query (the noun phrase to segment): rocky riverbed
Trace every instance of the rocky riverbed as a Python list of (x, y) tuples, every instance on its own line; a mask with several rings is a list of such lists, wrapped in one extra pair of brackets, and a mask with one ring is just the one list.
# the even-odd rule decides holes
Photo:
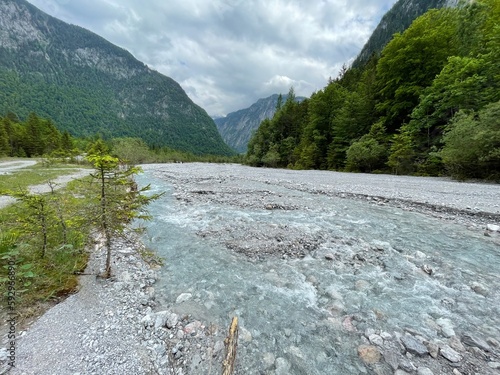
[[(500, 374), (500, 282), (498, 272), (499, 256), (499, 187), (492, 184), (459, 183), (444, 179), (345, 174), (329, 172), (258, 169), (235, 165), (192, 164), (148, 165), (142, 183), (153, 183), (153, 189), (166, 190), (165, 199), (151, 208), (155, 218), (142, 241), (165, 258), (165, 267), (153, 270), (139, 257), (142, 246), (135, 242), (116, 243), (113, 279), (104, 281), (95, 277), (103, 265), (102, 245), (96, 244), (87, 276), (82, 276), (82, 290), (49, 311), (19, 337), (14, 374), (220, 374), (224, 351), (224, 338), (232, 315), (239, 315), (241, 323), (236, 374), (293, 374)], [(0, 361), (8, 354), (0, 351)], [(470, 250), (473, 259), (465, 257)]]

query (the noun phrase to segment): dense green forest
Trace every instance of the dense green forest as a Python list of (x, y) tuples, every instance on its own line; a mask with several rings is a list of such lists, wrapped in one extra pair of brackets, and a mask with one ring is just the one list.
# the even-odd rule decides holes
[(408, 28), (415, 19), (423, 14), (430, 9), (437, 8), (441, 8), (447, 6), (448, 0), (399, 0), (393, 6), (384, 16), (355, 60), (353, 61), (352, 66), (358, 68), (365, 64), (373, 53), (380, 53), (395, 33), (402, 32)]
[(50, 119), (44, 119), (39, 117), (34, 113), (30, 113), (26, 121), (20, 121), (14, 113), (9, 113), (4, 117), (0, 117), (0, 156), (32, 157), (45, 155), (70, 156), (74, 153), (74, 138), (66, 131), (60, 132)]
[(288, 99), (271, 120), (264, 120), (248, 145), (247, 161), (250, 165), (307, 169), (326, 169), (365, 172), (390, 172), (398, 174), (451, 175), (458, 178), (479, 178), (500, 179), (500, 63), (500, 3), (496, 0), (479, 0), (471, 3), (466, 2), (454, 8), (433, 9), (416, 19), (406, 31), (396, 34), (379, 55), (374, 54), (363, 67), (344, 70), (337, 79), (331, 80), (325, 88), (313, 94), (310, 99), (297, 104), (293, 99), (293, 88)]

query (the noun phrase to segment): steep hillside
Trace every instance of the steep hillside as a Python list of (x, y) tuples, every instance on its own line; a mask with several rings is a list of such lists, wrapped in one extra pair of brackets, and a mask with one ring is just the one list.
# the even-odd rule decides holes
[[(263, 120), (272, 118), (275, 114), (279, 96), (277, 93), (272, 96), (259, 100), (248, 108), (239, 110), (235, 112), (229, 113), (226, 117), (214, 119), (220, 134), (226, 143), (238, 152), (242, 153), (246, 152), (248, 143), (252, 135), (259, 126)], [(283, 102), (286, 101), (287, 95), (282, 96)], [(297, 101), (302, 101), (304, 98), (298, 96)]]
[(213, 121), (204, 110), (192, 102), (177, 82), (149, 68), (137, 60), (128, 52), (110, 43), (92, 32), (76, 26), (67, 24), (44, 13), (24, 0), (1, 0), (0, 5), (0, 112), (12, 111), (22, 118), (26, 118), (29, 112), (33, 111), (44, 117), (51, 117), (61, 129), (66, 130), (77, 136), (85, 136), (99, 133), (108, 137), (131, 136), (140, 137), (153, 146), (166, 146), (196, 153), (229, 154), (233, 153), (220, 136)]
[(384, 16), (351, 66), (356, 67), (365, 64), (373, 53), (380, 53), (386, 44), (391, 40), (394, 33), (401, 32), (407, 29), (416, 18), (423, 14), (428, 10), (434, 8), (441, 8), (445, 6), (456, 4), (456, 0), (399, 0)]

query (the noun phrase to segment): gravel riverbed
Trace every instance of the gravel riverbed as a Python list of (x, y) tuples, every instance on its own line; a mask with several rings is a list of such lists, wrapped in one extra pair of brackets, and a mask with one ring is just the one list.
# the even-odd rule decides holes
[[(139, 255), (142, 245), (135, 239), (128, 241), (117, 241), (114, 251), (113, 278), (106, 280), (95, 278), (105, 263), (102, 242), (96, 241), (86, 274), (80, 279), (81, 290), (48, 311), (23, 332), (19, 332), (16, 344), (16, 368), (8, 367), (8, 349), (0, 349), (0, 374), (120, 374), (220, 374), (224, 353), (224, 339), (228, 328), (211, 324), (197, 316), (182, 313), (174, 306), (164, 306), (157, 298), (156, 284), (160, 273), (146, 264)], [(320, 171), (298, 171), (252, 168), (247, 166), (193, 163), (184, 164), (144, 165), (145, 172), (168, 182), (177, 201), (187, 206), (214, 204), (273, 211), (308, 211), (315, 203), (296, 199), (295, 192), (306, 193), (319, 197), (333, 197), (359, 201), (368, 205), (397, 207), (407, 211), (414, 211), (463, 226), (464, 230), (482, 233), (499, 245), (500, 189), (496, 184), (464, 183), (442, 178), (355, 174)], [(443, 319), (437, 322), (440, 339), (428, 338), (421, 332), (403, 327), (393, 332), (386, 332), (377, 328), (357, 326), (356, 315), (346, 315), (338, 319), (346, 335), (359, 335), (358, 355), (363, 365), (361, 373), (402, 375), (407, 374), (500, 374), (500, 338), (495, 335), (484, 337), (472, 332), (456, 335), (450, 321)], [(367, 245), (363, 260), (326, 252), (320, 246), (325, 240), (324, 234), (308, 235), (280, 227), (240, 227), (234, 222), (226, 231), (207, 226), (197, 232), (198, 237), (214, 239), (244, 258), (258, 263), (270, 257), (278, 259), (300, 259), (307, 256), (326, 258), (331, 257), (348, 267), (356, 267), (363, 263), (380, 264), (379, 252), (384, 251), (384, 243), (378, 250)], [(290, 364), (284, 358), (276, 358), (270, 353), (263, 353), (262, 369), (249, 370), (237, 367), (236, 374), (256, 374), (283, 375), (289, 373)], [(253, 337), (243, 328), (240, 337), (242, 352)], [(177, 296), (176, 305), (181, 305), (194, 297), (188, 291)], [(476, 292), (484, 292), (484, 286), (479, 284)], [(419, 264), (423, 273), (432, 271)], [(1, 345), (8, 347), (5, 336)]]

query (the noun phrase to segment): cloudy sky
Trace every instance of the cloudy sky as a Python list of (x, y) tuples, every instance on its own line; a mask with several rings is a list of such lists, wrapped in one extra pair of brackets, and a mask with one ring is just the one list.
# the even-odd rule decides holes
[(220, 116), (249, 106), (259, 99), (279, 92), (286, 93), (292, 85), (297, 95), (307, 96), (325, 86), (329, 77), (335, 78), (344, 63), (349, 63), (359, 52), (384, 14), (397, 0), (27, 0), (40, 9), (64, 21), (84, 27), (102, 36), (111, 42), (126, 49), (147, 65), (179, 82), (192, 100), (203, 108), (212, 116)]

